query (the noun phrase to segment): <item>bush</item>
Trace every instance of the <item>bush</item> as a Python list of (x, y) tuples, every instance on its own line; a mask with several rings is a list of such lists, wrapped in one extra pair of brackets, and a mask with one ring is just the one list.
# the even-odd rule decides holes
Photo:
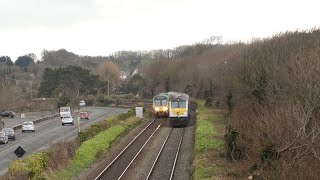
[(226, 145), (226, 149), (227, 157), (230, 159), (234, 160), (233, 154), (235, 147), (236, 139), (238, 135), (238, 134), (237, 130), (234, 129), (230, 126), (227, 127), (227, 132), (225, 136)]
[(270, 165), (273, 160), (278, 159), (279, 155), (276, 151), (273, 144), (270, 141), (262, 150), (260, 154), (260, 158), (262, 163), (265, 164)]
[(213, 106), (213, 102), (212, 97), (207, 97), (205, 103), (205, 107), (212, 107)]
[(132, 116), (134, 116), (135, 112), (133, 109), (130, 109), (127, 113), (123, 113), (116, 116), (117, 117), (112, 117), (108, 118), (104, 121), (101, 122), (97, 124), (91, 125), (91, 127), (79, 133), (78, 136), (80, 143), (81, 144), (87, 140), (93, 137), (102, 131), (112, 126), (115, 122), (119, 121), (124, 120)]
[(97, 98), (97, 102), (103, 105), (104, 106), (109, 106), (112, 102), (113, 104), (113, 100), (109, 97), (105, 96), (100, 95), (102, 96), (100, 96)]
[(24, 159), (20, 160), (21, 159), (15, 160), (14, 160), (12, 164), (9, 167), (9, 173), (12, 175), (17, 175), (15, 174), (23, 175), (27, 176), (28, 179), (44, 179), (43, 173), (45, 168), (47, 167), (48, 159), (48, 151), (43, 151), (29, 156)]
[(135, 111), (133, 108), (131, 109), (126, 113), (119, 114), (117, 117), (119, 120), (124, 120), (131, 116), (134, 116), (135, 115)]
[[(312, 29), (314, 30), (299, 32), (288, 32), (277, 35), (272, 38), (255, 41), (247, 45), (235, 56), (229, 62), (230, 68), (228, 73), (230, 77), (227, 83), (231, 88), (232, 96), (227, 97), (227, 103), (230, 114), (230, 125), (238, 131), (241, 135), (236, 138), (237, 145), (233, 148), (245, 153), (246, 157), (239, 163), (249, 171), (251, 164), (261, 164), (259, 174), (261, 179), (268, 179), (272, 178), (281, 179), (318, 179), (320, 175), (320, 159), (319, 155), (320, 149), (319, 143), (320, 135), (320, 129), (319, 125), (320, 121), (320, 83), (319, 79), (320, 75), (320, 49), (319, 45), (320, 41), (320, 29)], [(229, 135), (230, 144), (228, 145), (230, 151), (233, 140), (232, 130)]]
[(78, 139), (74, 139), (74, 140), (67, 142), (56, 143), (50, 146), (48, 150), (48, 165), (47, 167), (51, 169), (49, 170), (55, 170), (62, 166), (65, 166), (74, 155), (74, 154), (76, 150), (79, 146), (79, 142)]
[(94, 98), (89, 98), (91, 99), (88, 98), (86, 99), (85, 100), (86, 106), (92, 106), (94, 103)]

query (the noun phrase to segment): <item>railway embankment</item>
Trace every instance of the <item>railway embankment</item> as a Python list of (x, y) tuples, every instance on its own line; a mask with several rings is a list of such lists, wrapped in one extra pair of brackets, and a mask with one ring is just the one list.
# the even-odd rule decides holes
[(204, 106), (204, 102), (200, 101), (198, 103), (198, 111), (196, 124), (194, 152), (195, 156), (194, 161), (194, 179), (214, 179), (222, 175), (226, 172), (226, 165), (224, 156), (223, 158), (224, 150), (224, 139), (223, 141), (225, 127), (224, 122), (223, 114), (216, 110)]

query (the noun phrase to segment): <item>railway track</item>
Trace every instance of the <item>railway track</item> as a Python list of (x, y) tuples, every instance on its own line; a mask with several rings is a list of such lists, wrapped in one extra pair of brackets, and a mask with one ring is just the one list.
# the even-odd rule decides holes
[[(145, 147), (147, 143), (158, 130), (160, 127), (164, 122), (164, 120), (160, 121), (158, 121), (155, 119), (147, 125), (147, 126), (115, 157), (104, 169), (95, 179), (96, 180), (109, 179), (121, 179), (121, 178), (130, 166), (134, 160), (139, 154), (144, 147)], [(131, 158), (125, 158), (127, 157), (133, 157)], [(123, 166), (126, 165), (128, 166)]]
[(185, 129), (186, 128), (172, 128), (170, 132), (167, 136), (160, 149), (157, 155), (156, 159), (155, 159), (146, 179), (146, 180), (157, 179), (166, 179), (173, 180), (177, 162), (179, 156), (180, 150), (184, 135)]
[(156, 137), (156, 133), (165, 120), (158, 121), (160, 120), (154, 120), (133, 139), (104, 169), (94, 180), (107, 179), (133, 179), (130, 175), (134, 169), (138, 167), (140, 163), (138, 159), (144, 158), (145, 153), (151, 153), (157, 156), (148, 161), (150, 165), (143, 172), (139, 171), (140, 172), (135, 171), (135, 173), (141, 173), (142, 178), (147, 180), (152, 179), (173, 179), (176, 166), (180, 151), (180, 149), (183, 139), (185, 128), (171, 128), (166, 135), (166, 137), (162, 136), (164, 140), (159, 142), (159, 146), (161, 144), (157, 150), (147, 151), (153, 143), (150, 141), (152, 137)]

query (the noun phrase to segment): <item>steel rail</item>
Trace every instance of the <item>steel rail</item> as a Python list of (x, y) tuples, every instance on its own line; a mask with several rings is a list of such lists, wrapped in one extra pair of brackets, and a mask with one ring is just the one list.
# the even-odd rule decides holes
[(164, 147), (167, 142), (167, 141), (173, 130), (173, 128), (171, 128), (171, 130), (169, 134), (167, 136), (163, 144), (162, 145), (161, 149), (160, 149), (156, 158), (150, 170), (146, 179), (147, 180), (149, 179), (153, 171), (156, 164), (157, 163), (160, 156), (163, 151)]
[(183, 138), (185, 130), (185, 128), (184, 128), (181, 136), (178, 148), (176, 154), (174, 162), (171, 173), (170, 180), (174, 179), (173, 178), (173, 175), (175, 170), (176, 164), (179, 154)]
[(158, 126), (155, 130), (150, 136), (140, 149), (135, 156), (131, 161), (123, 172), (118, 179), (119, 180), (120, 180), (131, 165), (140, 153), (144, 148), (149, 141), (160, 127), (163, 123), (164, 121), (159, 125)]
[(109, 163), (107, 167), (106, 166), (95, 179), (96, 180), (100, 179), (103, 175), (118, 159), (131, 145), (132, 144), (134, 143), (136, 139), (138, 139), (143, 132), (145, 132), (146, 129), (154, 122), (155, 122), (156, 119), (152, 119), (154, 120), (148, 124), (133, 140), (117, 155), (112, 161), (112, 162)]

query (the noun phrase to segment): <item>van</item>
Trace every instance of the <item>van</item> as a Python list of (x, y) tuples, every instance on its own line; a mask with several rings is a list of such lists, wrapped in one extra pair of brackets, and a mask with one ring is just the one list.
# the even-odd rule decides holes
[(72, 112), (72, 108), (70, 107), (60, 107), (59, 114), (60, 112), (60, 116), (61, 118), (65, 116), (71, 116)]

